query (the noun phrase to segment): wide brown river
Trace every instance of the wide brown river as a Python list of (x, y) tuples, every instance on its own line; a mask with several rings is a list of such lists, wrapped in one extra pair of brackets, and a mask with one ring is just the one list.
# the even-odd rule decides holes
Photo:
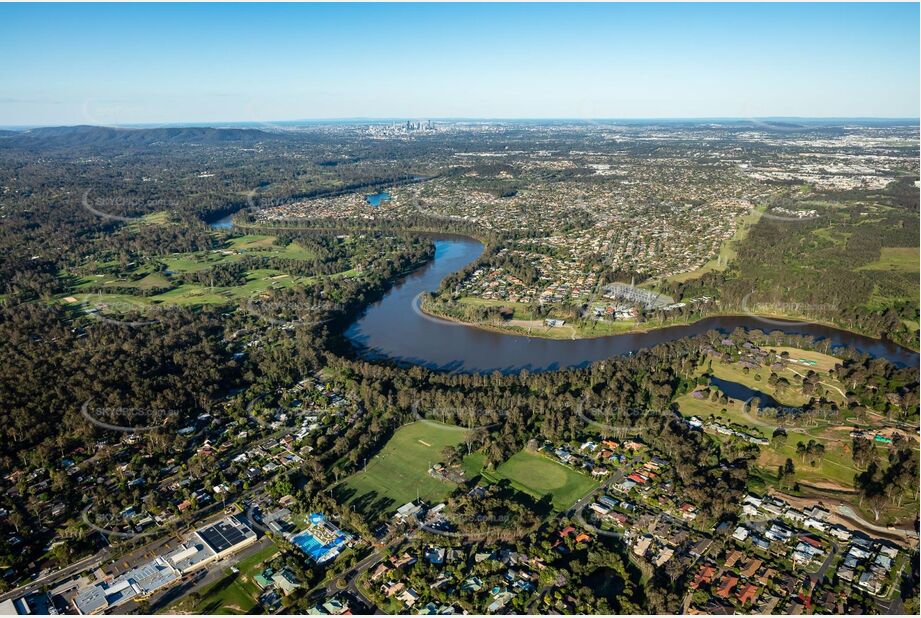
[(347, 330), (345, 334), (361, 356), (370, 360), (388, 360), (400, 364), (417, 364), (433, 369), (470, 373), (499, 371), (509, 373), (526, 369), (533, 372), (583, 366), (613, 356), (627, 354), (662, 343), (714, 330), (729, 332), (737, 328), (754, 329), (810, 335), (828, 341), (832, 347), (849, 346), (872, 356), (886, 358), (899, 365), (918, 366), (919, 354), (899, 345), (816, 324), (759, 319), (755, 316), (709, 317), (689, 325), (662, 328), (643, 333), (622, 334), (589, 339), (554, 340), (498, 333), (427, 316), (418, 309), (418, 298), (421, 293), (436, 290), (444, 277), (464, 267), (482, 253), (483, 245), (474, 239), (458, 237), (437, 237), (435, 259), (398, 283), (379, 301), (369, 306)]

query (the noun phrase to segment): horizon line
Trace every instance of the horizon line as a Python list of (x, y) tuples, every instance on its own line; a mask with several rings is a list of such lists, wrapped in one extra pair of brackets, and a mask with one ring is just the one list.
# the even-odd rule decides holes
[(431, 121), (436, 122), (628, 122), (696, 121), (700, 122), (731, 121), (735, 122), (770, 121), (820, 121), (824, 122), (841, 121), (898, 121), (921, 122), (921, 117), (885, 116), (695, 116), (607, 117), (499, 117), (477, 116), (356, 116), (354, 117), (326, 117), (272, 120), (227, 120), (193, 121), (143, 122), (112, 124), (68, 123), (34, 124), (0, 124), (0, 129), (15, 130), (27, 130), (41, 128), (67, 128), (88, 127), (124, 129), (137, 128), (204, 127), (218, 128), (215, 125), (242, 125), (253, 126), (290, 125), (300, 123), (334, 123)]

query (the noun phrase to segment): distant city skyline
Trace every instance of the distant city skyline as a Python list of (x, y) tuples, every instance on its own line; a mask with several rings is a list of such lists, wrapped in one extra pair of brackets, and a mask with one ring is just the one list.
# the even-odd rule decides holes
[(505, 4), (481, 5), (386, 4), (314, 5), (42, 5), (0, 4), (0, 126), (209, 124), (398, 119), (607, 119), (611, 120), (656, 119), (880, 118), (917, 119), (919, 107), (919, 4)]

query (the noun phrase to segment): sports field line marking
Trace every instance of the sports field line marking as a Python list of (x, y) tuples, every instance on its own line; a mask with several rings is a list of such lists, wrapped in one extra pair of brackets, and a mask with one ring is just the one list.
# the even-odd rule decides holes
[(430, 446), (432, 445), (420, 439), (417, 440), (417, 441), (422, 444), (428, 447), (432, 447)]

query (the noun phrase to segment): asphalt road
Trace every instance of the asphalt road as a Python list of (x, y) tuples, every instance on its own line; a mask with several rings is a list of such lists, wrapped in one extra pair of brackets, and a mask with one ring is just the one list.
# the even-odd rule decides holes
[[(378, 609), (373, 601), (367, 598), (357, 587), (357, 580), (360, 575), (380, 563), (383, 558), (382, 550), (375, 550), (348, 571), (329, 581), (325, 589), (326, 598), (331, 597), (341, 592), (346, 591), (357, 599), (367, 607), (369, 613), (379, 614)], [(403, 540), (399, 538), (399, 542), (395, 541), (389, 547), (397, 546)], [(346, 585), (341, 587), (339, 583), (343, 578), (346, 582)]]
[(83, 571), (95, 568), (110, 558), (110, 550), (106, 548), (99, 552), (61, 569), (40, 577), (25, 585), (10, 591), (0, 596), (0, 600), (16, 598), (41, 590), (46, 586), (57, 585), (77, 576)]
[[(139, 551), (153, 555), (153, 550), (174, 539), (174, 534), (160, 538), (147, 544), (141, 549), (127, 552), (123, 557), (116, 553), (108, 546), (95, 554), (51, 573), (37, 578), (31, 582), (0, 595), (0, 601), (20, 597), (41, 590), (47, 586), (54, 587), (87, 570), (94, 570), (102, 566), (107, 562), (116, 558), (121, 562), (127, 562), (133, 567), (132, 557)], [(190, 525), (179, 530), (189, 530), (207, 523), (216, 508), (224, 508), (220, 502), (215, 501), (201, 508), (194, 513)], [(228, 452), (225, 456), (235, 455), (291, 432), (290, 427), (273, 432), (269, 435), (254, 442), (246, 444)], [(270, 479), (265, 479), (239, 495), (231, 502), (242, 501), (260, 490)], [(162, 480), (161, 486), (178, 477), (178, 475)], [(290, 470), (299, 469), (305, 462), (297, 466), (293, 466)], [(114, 574), (118, 573), (118, 567), (114, 567)]]
[(840, 550), (837, 544), (832, 542), (830, 551), (827, 554), (826, 558), (823, 563), (813, 575), (813, 581), (818, 585), (824, 581), (826, 573), (834, 558)]
[[(270, 546), (272, 541), (264, 535), (259, 541), (220, 561), (211, 564), (184, 577), (180, 584), (171, 586), (152, 595), (148, 603), (148, 613), (155, 613), (167, 607), (184, 596), (207, 587), (225, 577), (225, 571), (239, 561), (257, 553)], [(120, 613), (131, 613), (128, 604), (124, 608), (119, 608)]]
[[(108, 572), (114, 575), (145, 562), (158, 553), (164, 553), (178, 544), (177, 535), (170, 533), (151, 541), (134, 550), (129, 550), (123, 554), (113, 552), (110, 545), (93, 555), (34, 580), (28, 584), (9, 591), (0, 596), (0, 600), (16, 598), (41, 590), (45, 587), (55, 587), (87, 570), (91, 571), (109, 564)], [(225, 516), (223, 503), (216, 501), (195, 511), (189, 523), (177, 530), (180, 535)], [(266, 479), (259, 482), (230, 502), (242, 502), (259, 493), (270, 479)], [(254, 444), (273, 438), (274, 434)], [(290, 470), (296, 469), (301, 466), (293, 466)]]

